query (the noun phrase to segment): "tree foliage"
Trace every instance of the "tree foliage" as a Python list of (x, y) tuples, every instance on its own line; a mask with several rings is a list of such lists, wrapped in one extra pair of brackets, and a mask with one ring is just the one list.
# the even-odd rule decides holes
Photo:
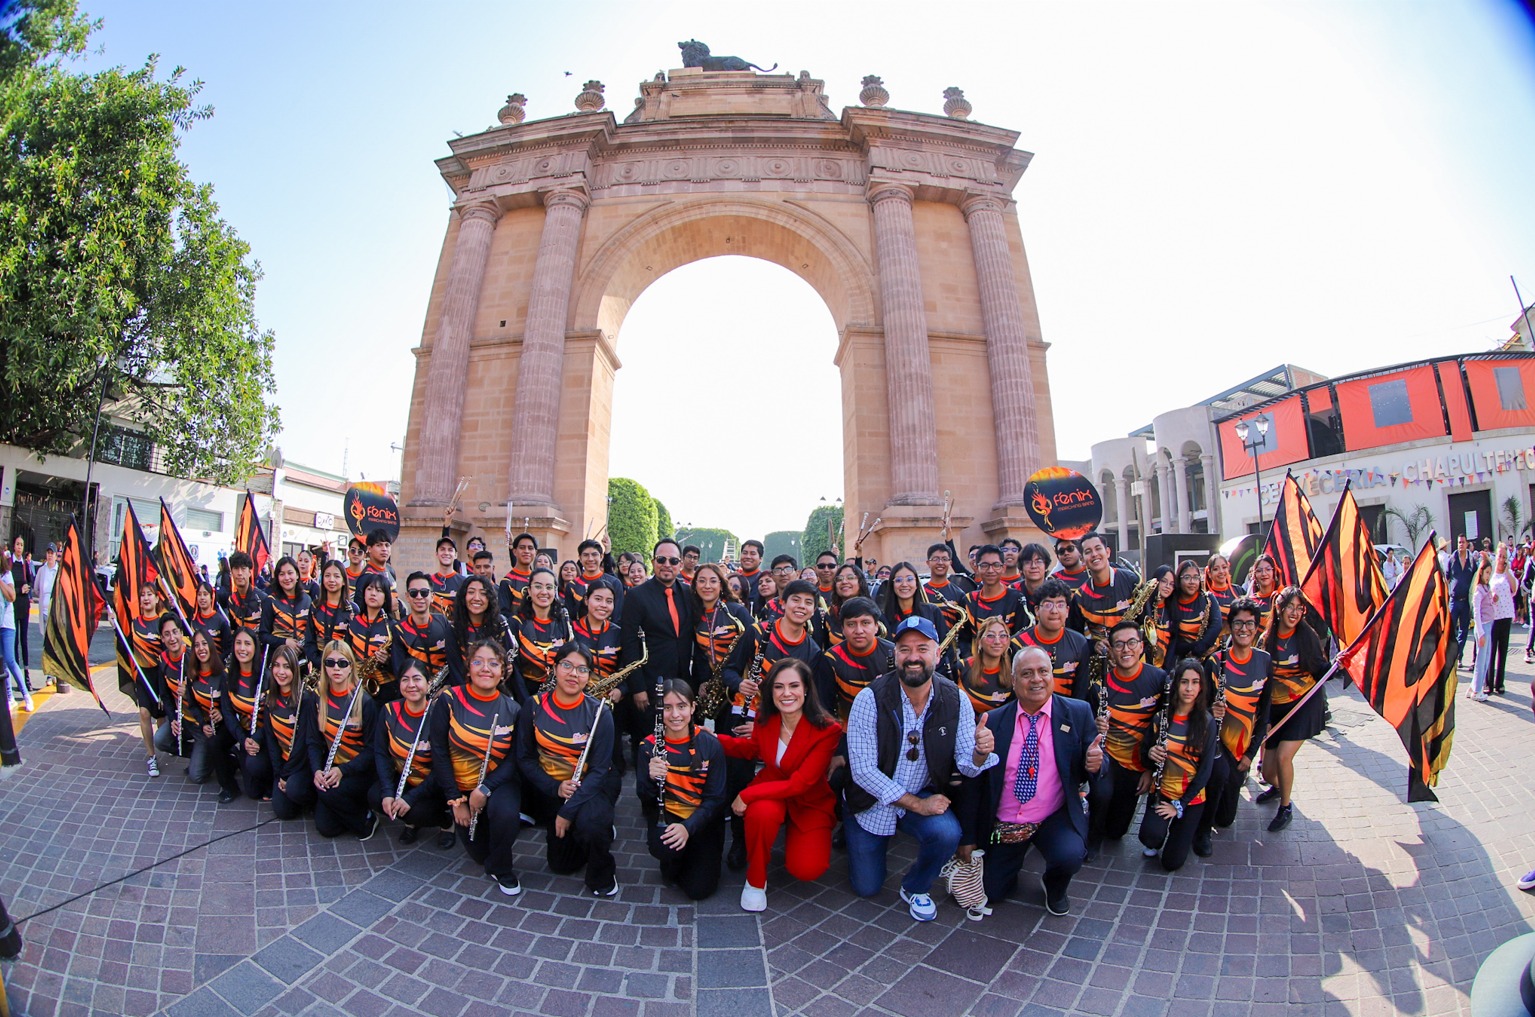
[(71, 74), (66, 62), (83, 50), (94, 25), (79, 16), (72, 0), (21, 0), (18, 16), (0, 28), (0, 336), (0, 390), (7, 404), (0, 439), (47, 455), (76, 451), (89, 437), (103, 390), (114, 403), (112, 413), (137, 425), (164, 451), (168, 473), (234, 482), (253, 473), (277, 428), (278, 409), (267, 400), (273, 390), (272, 333), (261, 329), (254, 311), (255, 286), (262, 274), (245, 243), (221, 217), (210, 186), (194, 182), (177, 155), (181, 134), (213, 112), (194, 103), (202, 84), (186, 81), (180, 67), (161, 78), (153, 56), (140, 68)]
[[(1414, 552), (1421, 546), (1421, 540), (1433, 526), (1433, 515), (1423, 504), (1416, 504), (1409, 511), (1397, 506), (1387, 506), (1383, 512), (1383, 517), (1396, 519), (1402, 526), (1407, 535), (1406, 546)], [(1383, 534), (1376, 538), (1381, 542), (1388, 542)]]
[(801, 531), (773, 531), (766, 534), (763, 539), (764, 549), (764, 560), (769, 563), (780, 554), (791, 554), (802, 567), (800, 541), (803, 535)]
[[(822, 551), (826, 550), (833, 544), (828, 539), (828, 527), (832, 532), (836, 543), (840, 544), (842, 539), (843, 521), (843, 506), (830, 504), (817, 506), (809, 515), (801, 539), (801, 564), (807, 561), (813, 563)], [(839, 547), (839, 558), (851, 553), (850, 549)]]
[(664, 504), (658, 499), (654, 499), (657, 516), (657, 538), (675, 536), (677, 531), (674, 526), (671, 514)]
[(644, 486), (629, 478), (609, 478), (608, 530), (614, 556), (626, 552), (637, 552), (644, 556), (647, 563), (658, 536), (658, 521), (656, 503)]
[(714, 527), (684, 528), (680, 535), (683, 543), (698, 546), (701, 551), (701, 561), (721, 561), (728, 542), (738, 548), (740, 542), (734, 533), (726, 529)]

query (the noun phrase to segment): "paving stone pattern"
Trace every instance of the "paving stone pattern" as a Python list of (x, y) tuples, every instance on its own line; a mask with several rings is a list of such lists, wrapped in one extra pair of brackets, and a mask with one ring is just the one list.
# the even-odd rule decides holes
[[(615, 901), (584, 898), (579, 877), (551, 877), (542, 863), (542, 835), (525, 832), (519, 846), (524, 894), (509, 902), (458, 849), (398, 845), (391, 830), (366, 843), (321, 840), (306, 823), (278, 823), (258, 804), (215, 805), (216, 786), (190, 787), (173, 761), (159, 781), (147, 779), (125, 699), (102, 688), (114, 716), (108, 722), (85, 696), (54, 698), (23, 730), (24, 771), (0, 786), (0, 892), (26, 937), (24, 955), (2, 969), (17, 1015), (167, 1014), (171, 1017), (296, 1014), (807, 1015), (878, 1014), (1101, 1015), (1462, 1014), (1477, 966), (1500, 942), (1531, 929), (1535, 899), (1510, 884), (1535, 862), (1535, 818), (1528, 772), (1534, 734), (1527, 667), (1513, 667), (1509, 696), (1483, 706), (1460, 696), (1453, 764), (1440, 783), (1441, 804), (1406, 805), (1404, 755), (1393, 733), (1352, 693), (1333, 685), (1334, 726), (1299, 753), (1295, 824), (1276, 836), (1263, 831), (1273, 810), (1244, 803), (1237, 825), (1217, 838), (1215, 856), (1170, 876), (1142, 860), (1133, 835), (1081, 873), (1072, 886), (1073, 914), (1059, 919), (1043, 912), (1037, 856), (1027, 863), (1020, 896), (977, 924), (942, 897), (938, 921), (914, 924), (894, 893), (911, 851), (898, 843), (886, 889), (871, 901), (852, 897), (840, 853), (822, 881), (797, 885), (775, 866), (763, 916), (738, 911), (739, 875), (728, 873), (716, 898), (695, 905), (657, 882), (630, 779), (619, 812), (621, 893)], [(185, 851), (184, 855), (41, 915), (73, 896)]]

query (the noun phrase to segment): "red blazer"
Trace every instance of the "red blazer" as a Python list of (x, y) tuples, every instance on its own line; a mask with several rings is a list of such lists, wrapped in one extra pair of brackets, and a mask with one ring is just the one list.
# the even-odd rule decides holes
[(726, 755), (733, 758), (756, 760), (766, 764), (740, 796), (748, 804), (760, 799), (784, 799), (801, 808), (825, 813), (828, 824), (834, 822), (835, 796), (827, 779), (827, 771), (840, 739), (843, 727), (834, 721), (824, 728), (818, 728), (802, 718), (787, 747), (781, 764), (776, 762), (781, 724), (780, 718), (776, 715), (756, 725), (751, 737), (743, 738), (722, 734), (717, 735)]

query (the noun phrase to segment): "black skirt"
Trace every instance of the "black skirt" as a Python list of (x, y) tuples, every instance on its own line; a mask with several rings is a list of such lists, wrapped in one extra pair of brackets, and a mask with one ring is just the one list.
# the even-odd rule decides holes
[(1269, 721), (1272, 733), (1268, 740), (1270, 745), (1286, 741), (1303, 741), (1314, 737), (1324, 729), (1324, 717), (1326, 710), (1326, 689), (1318, 689), (1288, 721), (1279, 726), (1289, 712), (1295, 708), (1295, 703), (1271, 704)]

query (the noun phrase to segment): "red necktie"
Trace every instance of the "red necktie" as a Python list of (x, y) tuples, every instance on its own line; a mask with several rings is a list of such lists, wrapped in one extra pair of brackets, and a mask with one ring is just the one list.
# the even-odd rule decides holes
[(663, 588), (668, 602), (668, 608), (673, 625), (675, 635), (680, 635), (680, 619), (673, 595), (673, 591), (672, 587), (668, 586)]

